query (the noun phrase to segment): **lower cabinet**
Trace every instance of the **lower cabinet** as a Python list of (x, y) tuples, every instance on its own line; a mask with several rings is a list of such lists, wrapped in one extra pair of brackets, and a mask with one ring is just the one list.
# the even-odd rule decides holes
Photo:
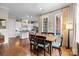
[(79, 43), (77, 43), (77, 51), (79, 57)]
[(3, 43), (4, 41), (4, 35), (0, 35), (0, 43)]

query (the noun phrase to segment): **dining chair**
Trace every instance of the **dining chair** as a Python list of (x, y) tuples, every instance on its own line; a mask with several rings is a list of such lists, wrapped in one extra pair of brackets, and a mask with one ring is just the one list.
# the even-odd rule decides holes
[(53, 34), (55, 33), (50, 32), (46, 33), (49, 34), (55, 35)]
[(30, 51), (32, 51), (32, 49), (36, 47), (35, 35), (33, 34), (29, 34), (30, 46)]
[(50, 45), (48, 41), (46, 41), (46, 37), (44, 36), (39, 36), (37, 35), (36, 37), (38, 41), (37, 42), (37, 54), (38, 56), (38, 52), (42, 50), (44, 51), (44, 55), (45, 57), (46, 48), (48, 48), (48, 53), (50, 49), (49, 50), (50, 46)]
[(47, 34), (47, 32), (41, 32), (41, 34)]
[(52, 48), (58, 49), (59, 53), (60, 57), (62, 53), (61, 48), (63, 40), (63, 39), (62, 35), (56, 35), (56, 41), (52, 42)]

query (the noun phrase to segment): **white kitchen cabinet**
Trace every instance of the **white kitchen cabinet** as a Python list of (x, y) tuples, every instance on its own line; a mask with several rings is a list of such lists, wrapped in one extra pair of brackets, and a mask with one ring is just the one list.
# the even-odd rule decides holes
[(6, 8), (0, 7), (0, 19), (8, 19), (8, 8)]

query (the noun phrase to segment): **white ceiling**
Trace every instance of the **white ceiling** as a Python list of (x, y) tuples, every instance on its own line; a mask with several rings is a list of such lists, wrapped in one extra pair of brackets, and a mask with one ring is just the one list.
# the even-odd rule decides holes
[[(34, 16), (44, 13), (48, 12), (52, 10), (52, 11), (66, 6), (70, 5), (70, 3), (0, 3), (0, 7), (1, 6), (8, 8), (9, 8), (9, 15), (15, 16), (18, 17), (23, 17), (28, 15), (32, 16), (30, 15)], [(40, 8), (42, 8), (41, 12), (40, 9)]]

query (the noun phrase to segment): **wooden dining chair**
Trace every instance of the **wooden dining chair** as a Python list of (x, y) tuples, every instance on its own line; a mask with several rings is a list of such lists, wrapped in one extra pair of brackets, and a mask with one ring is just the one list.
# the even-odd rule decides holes
[(52, 42), (52, 48), (58, 49), (60, 57), (62, 53), (61, 48), (63, 40), (63, 37), (61, 35), (57, 35), (59, 36), (55, 36), (57, 37), (55, 42)]
[(54, 35), (54, 33), (50, 32), (46, 33), (49, 34)]
[(41, 32), (41, 34), (47, 34), (47, 32)]
[(31, 34), (29, 34), (30, 46), (30, 50), (31, 52), (33, 48), (36, 47), (35, 35)]
[[(44, 51), (44, 55), (45, 57), (46, 48), (48, 48), (48, 53), (50, 49), (49, 50), (50, 45), (48, 41), (46, 41), (46, 37), (42, 36), (36, 36), (37, 40), (38, 40), (37, 43), (37, 56), (40, 49), (41, 52), (42, 49)], [(41, 49), (39, 48), (43, 48)]]

